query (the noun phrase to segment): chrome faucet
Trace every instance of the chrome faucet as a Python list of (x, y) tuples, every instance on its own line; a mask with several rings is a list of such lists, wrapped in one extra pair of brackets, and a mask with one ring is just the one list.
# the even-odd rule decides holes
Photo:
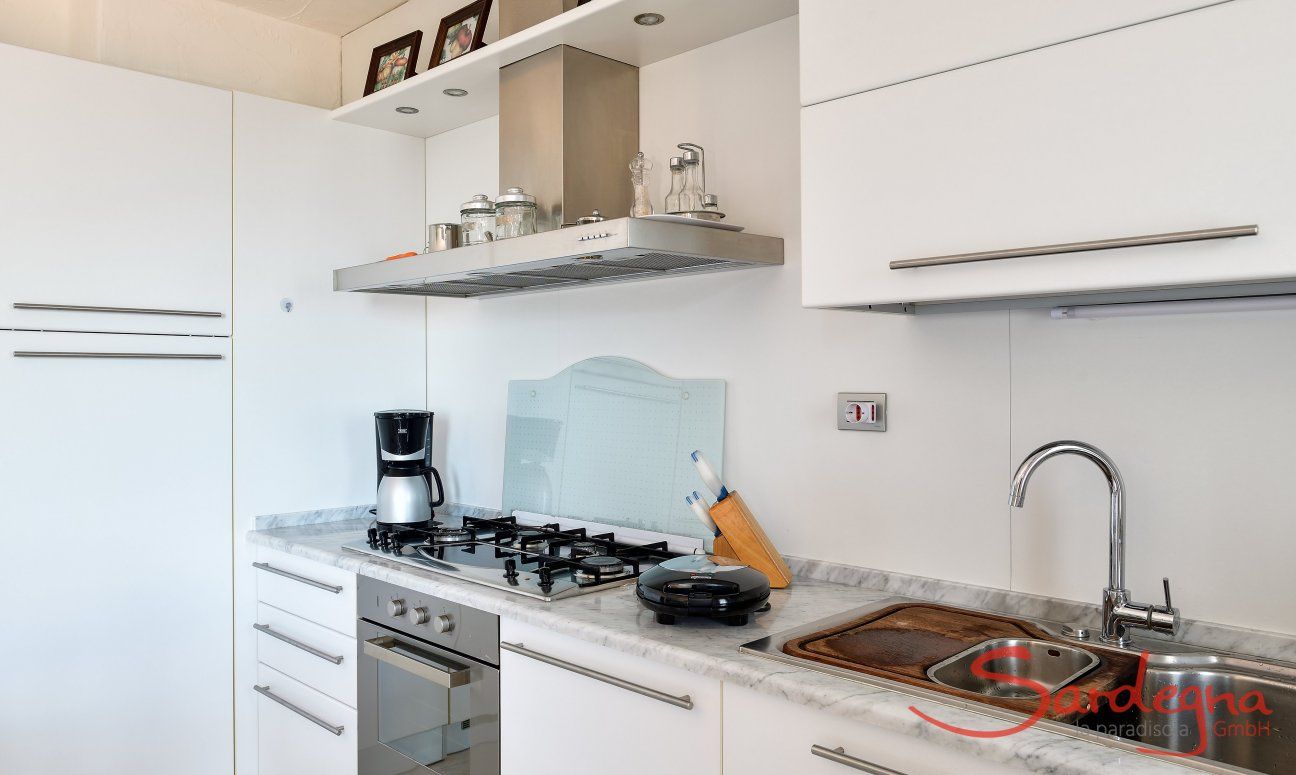
[(1018, 468), (1012, 482), (1010, 501), (1012, 506), (1023, 507), (1027, 484), (1037, 467), (1049, 458), (1063, 454), (1074, 454), (1085, 458), (1097, 465), (1106, 477), (1110, 492), (1109, 551), (1109, 583), (1103, 594), (1103, 620), (1101, 640), (1127, 647), (1131, 641), (1129, 629), (1138, 628), (1173, 634), (1178, 629), (1179, 617), (1177, 609), (1172, 607), (1168, 577), (1163, 579), (1165, 606), (1132, 602), (1129, 590), (1125, 588), (1124, 545), (1125, 537), (1124, 482), (1115, 464), (1102, 450), (1083, 442), (1062, 440), (1044, 445), (1030, 454)]

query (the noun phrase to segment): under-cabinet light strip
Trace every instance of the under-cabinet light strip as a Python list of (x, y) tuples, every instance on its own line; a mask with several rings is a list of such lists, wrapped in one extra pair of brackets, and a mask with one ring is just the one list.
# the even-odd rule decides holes
[(1175, 314), (1188, 314), (1218, 312), (1272, 311), (1296, 309), (1296, 295), (1264, 296), (1206, 299), (1196, 300), (1145, 302), (1053, 307), (1050, 314), (1053, 319), (1095, 319)]

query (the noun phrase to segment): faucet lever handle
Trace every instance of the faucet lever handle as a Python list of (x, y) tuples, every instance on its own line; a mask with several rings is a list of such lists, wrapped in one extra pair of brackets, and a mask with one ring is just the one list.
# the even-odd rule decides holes
[(1163, 577), (1163, 586), (1165, 601), (1165, 606), (1168, 612), (1169, 611), (1173, 610), (1172, 599), (1171, 597), (1170, 584), (1168, 577)]

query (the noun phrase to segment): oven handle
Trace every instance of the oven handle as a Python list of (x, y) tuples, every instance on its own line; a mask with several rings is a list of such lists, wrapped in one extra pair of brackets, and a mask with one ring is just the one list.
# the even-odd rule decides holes
[[(433, 656), (424, 652), (415, 652), (414, 648), (405, 644), (391, 636), (381, 636), (376, 638), (365, 640), (362, 648), (364, 654), (387, 663), (395, 667), (446, 688), (454, 688), (471, 683), (471, 668), (451, 663), (438, 662)], [(418, 656), (407, 655), (394, 650), (393, 646), (401, 646)]]
[(676, 696), (647, 687), (604, 673), (597, 671), (526, 648), (523, 644), (501, 642), (500, 647), (505, 650), (599, 681), (687, 710), (692, 710), (694, 706), (690, 695)]

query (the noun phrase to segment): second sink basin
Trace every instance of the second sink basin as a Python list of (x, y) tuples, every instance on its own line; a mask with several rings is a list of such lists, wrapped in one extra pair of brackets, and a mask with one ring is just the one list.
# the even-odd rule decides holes
[(942, 685), (987, 696), (1016, 699), (1030, 699), (1038, 697), (1036, 688), (975, 675), (971, 669), (976, 660), (996, 650), (1012, 647), (1024, 649), (1025, 657), (999, 656), (983, 661), (982, 672), (998, 674), (1031, 681), (1043, 686), (1051, 693), (1083, 676), (1100, 664), (1100, 659), (1089, 651), (1071, 646), (1041, 640), (1010, 638), (988, 640), (940, 662), (927, 670), (928, 678)]

